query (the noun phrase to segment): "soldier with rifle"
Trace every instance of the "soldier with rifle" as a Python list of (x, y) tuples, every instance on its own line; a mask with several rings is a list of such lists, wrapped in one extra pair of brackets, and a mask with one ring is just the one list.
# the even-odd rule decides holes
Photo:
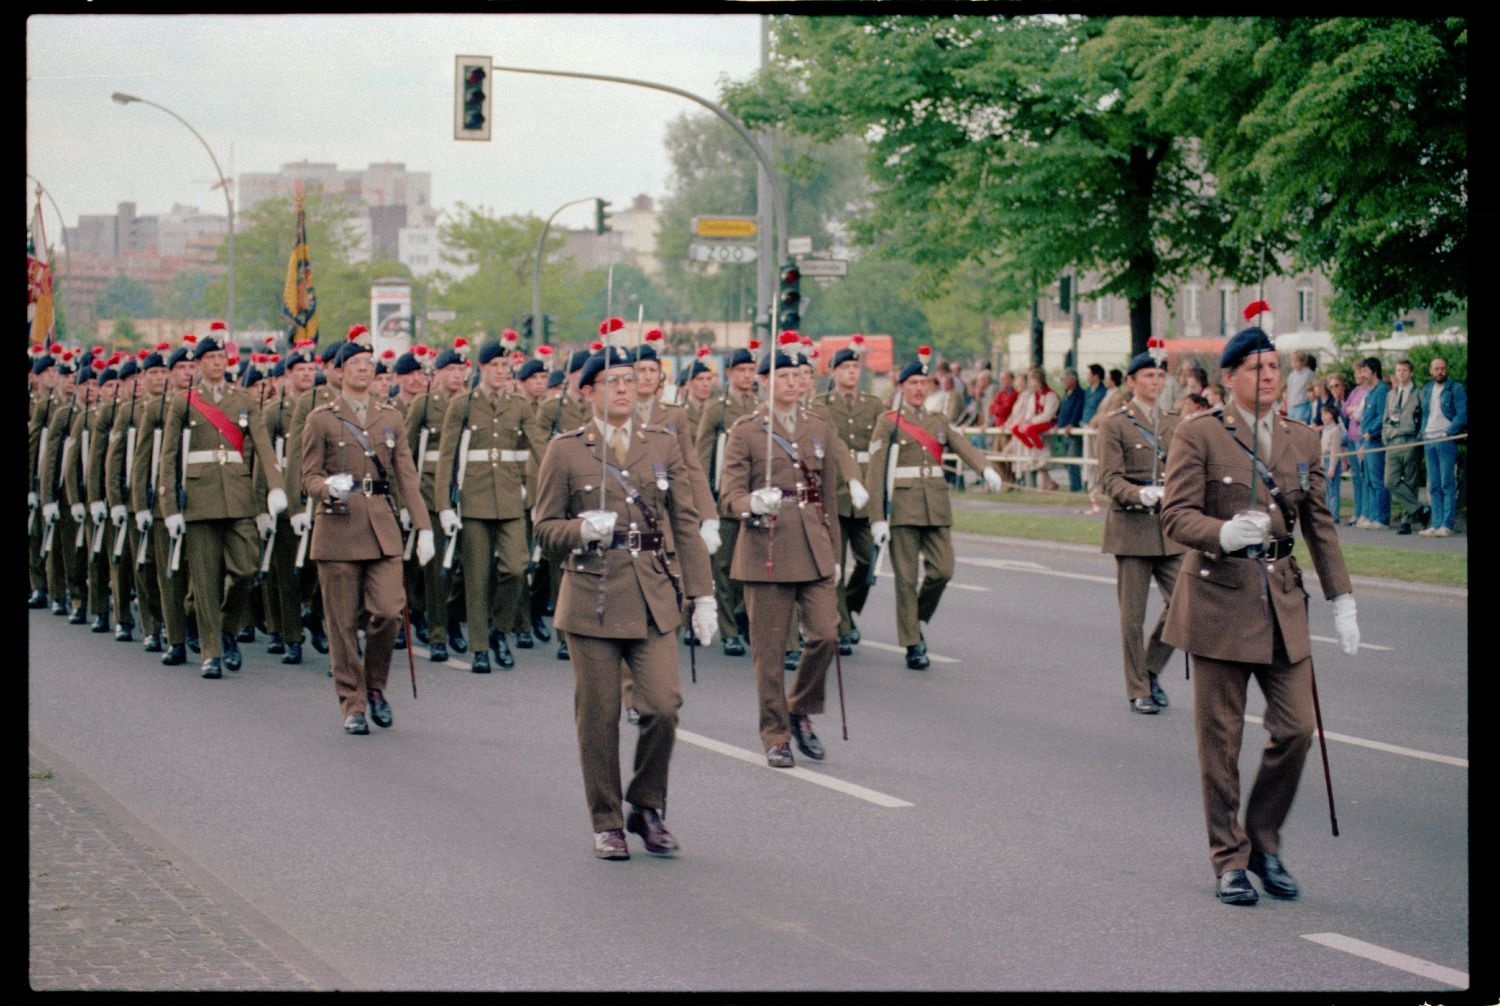
[[(92, 356), (80, 366), (77, 381), (82, 394), (64, 442), (72, 448), (66, 452), (62, 473), (63, 495), (74, 521), (74, 536), (64, 554), (71, 558), (70, 591), (76, 606), (69, 618), (69, 624), (87, 624), (90, 611), (95, 615), (94, 631), (108, 631), (108, 569), (96, 570), (90, 546), (94, 530), (102, 530), (102, 514), (91, 513), (87, 484), (88, 467), (93, 451), (93, 427), (99, 393), (99, 376), (107, 368), (102, 346), (95, 346)], [(105, 613), (102, 628), (99, 621), (101, 610)]]
[(109, 507), (104, 477), (105, 461), (115, 418), (119, 412), (119, 401), (124, 388), (119, 375), (125, 354), (118, 352), (101, 358), (105, 364), (97, 373), (96, 401), (89, 422), (89, 446), (83, 478), (91, 521), (87, 544), (89, 556), (91, 607), (95, 614), (92, 631), (102, 633), (110, 630), (110, 610), (114, 610), (116, 637), (128, 642), (133, 624), (130, 609), (130, 587), (126, 583), (122, 607), (119, 581), (112, 559), (114, 535), (110, 534)]
[(135, 424), (139, 410), (141, 378), (137, 367), (150, 352), (142, 348), (136, 357), (126, 357), (119, 363), (116, 399), (104, 433), (106, 445), (99, 474), (98, 491), (103, 493), (108, 510), (109, 523), (104, 544), (110, 566), (111, 593), (115, 617), (115, 640), (132, 641), (132, 598), (139, 595), (143, 636), (153, 635), (149, 628), (158, 620), (147, 612), (147, 594), (137, 588), (134, 575), (134, 553), (127, 548), (131, 524), (126, 481), (128, 471), (127, 454), (133, 461), (136, 433)]
[(62, 352), (61, 344), (35, 345), (30, 366), (33, 381), (32, 404), (28, 427), (28, 559), (31, 588), (27, 607), (34, 609), (47, 608), (50, 594), (59, 598), (63, 579), (59, 573), (55, 581), (49, 581), (49, 564), (42, 548), (48, 524), (41, 516), (41, 483), (44, 470), (45, 435), (54, 407), (59, 403), (57, 358)]
[[(547, 594), (545, 567), (540, 561), (540, 547), (535, 539), (532, 521), (532, 510), (535, 500), (535, 478), (539, 465), (539, 451), (528, 459), (525, 475), (524, 514), (528, 559), (526, 564), (524, 589), (518, 594), (510, 625), (515, 636), (517, 649), (533, 649), (538, 638), (543, 642), (549, 641), (551, 636), (545, 625)], [(551, 350), (548, 345), (537, 346), (533, 359), (524, 359), (511, 370), (517, 393), (526, 402), (528, 429), (532, 429), (545, 394)]]
[(129, 582), (133, 585), (140, 617), (145, 652), (162, 652), (163, 611), (155, 564), (138, 563), (148, 538), (134, 518), (133, 482), (140, 454), (151, 452), (150, 432), (145, 424), (145, 416), (152, 399), (161, 393), (166, 381), (166, 363), (162, 351), (170, 351), (170, 343), (160, 343), (154, 348), (141, 349), (133, 365), (136, 371), (128, 408), (116, 420), (114, 431), (119, 434), (110, 444), (106, 457), (105, 474), (111, 517), (117, 524), (114, 562), (128, 567)]
[(686, 416), (686, 425), (694, 441), (696, 454), (697, 435), (703, 413), (708, 403), (712, 399), (716, 380), (710, 358), (711, 350), (709, 346), (703, 345), (696, 350), (693, 362), (683, 369), (679, 382), (678, 404), (682, 406)]
[(70, 624), (82, 624), (86, 619), (83, 607), (86, 596), (84, 569), (73, 547), (78, 522), (66, 497), (64, 469), (77, 448), (72, 435), (79, 404), (87, 395), (87, 380), (91, 373), (74, 350), (63, 350), (57, 359), (57, 401), (39, 437), (40, 464), (39, 495), (45, 530), (40, 550), (45, 555), (53, 615), (69, 615)]
[[(299, 543), (294, 559), (294, 567), (301, 589), (301, 601), (309, 610), (303, 625), (307, 628), (313, 648), (320, 653), (329, 653), (328, 639), (324, 631), (323, 601), (317, 578), (318, 564), (307, 561), (311, 526), (314, 519), (313, 500), (304, 498), (300, 510), (292, 514), (289, 522)], [(292, 418), (288, 433), (286, 456), (294, 461), (301, 456), (301, 434), (311, 409), (334, 399), (341, 385), (339, 355), (343, 342), (331, 341), (320, 353), (321, 373), (327, 383), (315, 383), (314, 387), (299, 395), (292, 407)], [(356, 334), (355, 330), (365, 330), (365, 326), (355, 324), (349, 331), (350, 336)]]
[[(281, 655), (283, 665), (301, 665), (303, 658), (304, 626), (302, 616), (303, 586), (296, 565), (296, 556), (308, 529), (304, 524), (306, 513), (298, 472), (301, 459), (289, 453), (293, 437), (292, 425), (296, 403), (313, 390), (318, 362), (315, 343), (310, 339), (296, 342), (279, 365), (284, 371), (284, 386), (271, 405), (260, 410), (278, 467), (283, 473), (284, 488), (294, 487), (297, 495), (297, 506), (277, 516), (268, 579), (267, 623), (272, 632), (272, 643), (267, 653)], [(312, 564), (306, 564), (307, 579), (313, 579)], [(296, 527), (304, 527), (300, 536)]]

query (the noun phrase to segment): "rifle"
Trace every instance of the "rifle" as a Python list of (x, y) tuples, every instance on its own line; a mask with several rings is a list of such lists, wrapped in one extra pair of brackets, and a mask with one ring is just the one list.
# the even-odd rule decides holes
[[(273, 554), (277, 520), (275, 516), (270, 514), (268, 530), (262, 537), (261, 553), (255, 577), (257, 583), (263, 582), (268, 572)], [(278, 471), (283, 470), (283, 449), (279, 446), (273, 449), (273, 460)], [(264, 410), (264, 399), (269, 381), (263, 378), (260, 383), (262, 384), (258, 407), (261, 414)], [(256, 366), (252, 361), (251, 367)]]
[(146, 510), (148, 518), (147, 530), (141, 534), (141, 542), (137, 549), (136, 564), (138, 568), (145, 564), (147, 554), (150, 528), (150, 510), (156, 498), (163, 439), (163, 424), (167, 403), (167, 392), (164, 387), (162, 394), (155, 427), (152, 434), (152, 451), (147, 474)]
[(53, 396), (50, 390), (47, 395), (43, 415), (40, 420), (38, 447), (31, 483), (31, 492), (38, 497), (38, 503), (34, 506), (29, 507), (28, 522), (28, 537), (33, 531), (35, 519), (35, 513), (41, 504), (39, 500), (41, 471), (47, 443), (48, 423), (50, 419), (50, 412), (53, 402)]
[[(467, 464), (467, 451), (472, 438), (468, 423), (471, 413), (474, 390), (470, 389), (461, 427), (462, 432), (456, 451), (450, 483), (449, 499), (451, 507), (461, 522), (461, 495)], [(456, 530), (448, 539), (445, 545), (442, 567), (443, 573), (451, 573), (458, 535)]]
[[(883, 518), (889, 532), (889, 523), (892, 513), (892, 498), (894, 489), (896, 461), (899, 450), (899, 413), (903, 403), (903, 396), (898, 384), (895, 407), (892, 413), (893, 425), (887, 448), (886, 466), (884, 476), (884, 488), (885, 492)], [(877, 566), (880, 547), (877, 543), (872, 547), (866, 578), (866, 586), (873, 586), (877, 578)]]
[[(185, 399), (185, 408), (181, 447), (178, 460), (176, 496), (179, 515), (184, 513), (187, 505), (187, 496), (185, 486), (185, 472), (189, 450), (191, 432), (187, 417), (190, 413), (193, 385), (196, 381), (196, 372), (190, 380)], [(181, 552), (185, 536), (185, 532), (173, 539), (169, 562), (169, 578), (180, 569)]]
[[(429, 369), (428, 374), (427, 388), (424, 398), (424, 407), (421, 419), (419, 423), (419, 433), (415, 465), (419, 482), (421, 477), (427, 445), (430, 437), (430, 431), (427, 424), (430, 405), (432, 382), (432, 374)], [(414, 552), (414, 546), (417, 535), (414, 524), (413, 529), (408, 536), (403, 552), (403, 561), (410, 561)]]
[(307, 529), (299, 534), (299, 543), (294, 562), (294, 574), (298, 574), (304, 568), (310, 541), (310, 524), (314, 508), (314, 500), (310, 496), (306, 502), (305, 515), (309, 523)]
[(122, 497), (127, 501), (127, 517), (117, 534), (113, 550), (113, 558), (118, 560), (122, 555), (130, 524), (130, 517), (128, 513), (129, 487), (133, 462), (136, 431), (134, 424), (134, 416), (141, 380), (138, 376), (132, 391), (131, 402), (126, 433), (124, 467), (121, 476)]

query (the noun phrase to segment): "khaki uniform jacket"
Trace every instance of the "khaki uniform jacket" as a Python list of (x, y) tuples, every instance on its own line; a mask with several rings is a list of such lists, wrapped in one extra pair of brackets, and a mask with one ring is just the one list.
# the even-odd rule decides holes
[(40, 438), (42, 429), (49, 425), (52, 413), (55, 409), (56, 397), (50, 394), (36, 394), (33, 399), (28, 425), (28, 484), (32, 491), (37, 491), (40, 499), (40, 473), (45, 469), (40, 449)]
[[(1152, 431), (1153, 420), (1144, 416), (1139, 406), (1131, 405), (1105, 417), (1097, 429), (1100, 487), (1113, 504), (1106, 515), (1102, 551), (1114, 555), (1151, 556), (1178, 555), (1187, 549), (1180, 543), (1165, 536), (1158, 508), (1143, 507), (1139, 491), (1143, 485), (1160, 484), (1165, 477), (1166, 463), (1158, 461), (1158, 453), (1139, 426)], [(1166, 409), (1159, 409), (1154, 431), (1161, 453), (1166, 454), (1181, 415)]]
[(713, 399), (698, 400), (687, 394), (680, 404), (686, 416), (686, 426), (696, 447), (698, 433), (701, 423), (701, 419), (707, 403)]
[(124, 400), (117, 398), (111, 402), (101, 402), (96, 405), (90, 427), (90, 452), (86, 477), (86, 488), (89, 501), (109, 501), (105, 483), (106, 460), (110, 448), (118, 436), (115, 432), (115, 422), (123, 412), (128, 411), (128, 398)]
[[(228, 459), (227, 452), (233, 449), (221, 432), (189, 404), (189, 397), (198, 401), (202, 390), (196, 386), (188, 393), (173, 397), (167, 404), (162, 453), (162, 473), (176, 475), (184, 427), (188, 432), (188, 452), (225, 450), (225, 458), (186, 464), (184, 472), (186, 507), (181, 511), (186, 521), (248, 519), (266, 511), (265, 495), (257, 493), (252, 468), (257, 456), (264, 460), (266, 489), (283, 488), (282, 473), (275, 467), (273, 450), (257, 407), (257, 399), (251, 392), (227, 383), (220, 402), (214, 405), (244, 433), (240, 462)], [(175, 485), (164, 480), (157, 487), (163, 517), (180, 512)]]
[(71, 438), (71, 447), (64, 460), (62, 485), (64, 500), (69, 507), (78, 503), (88, 506), (89, 500), (86, 483), (87, 467), (94, 448), (93, 428), (96, 405), (80, 406), (75, 409), (67, 436)]
[(871, 437), (882, 410), (881, 400), (877, 396), (856, 391), (852, 396), (846, 396), (835, 388), (813, 398), (812, 410), (827, 420), (836, 436), (848, 450), (858, 471), (857, 475), (846, 474), (841, 463), (837, 497), (837, 512), (840, 517), (866, 516), (868, 511), (855, 511), (849, 494), (848, 483), (853, 477), (865, 482), (865, 469), (870, 459)]
[[(631, 445), (623, 471), (656, 516), (667, 561), (666, 570), (654, 552), (584, 546), (578, 515), (600, 507), (600, 484), (603, 479), (604, 508), (617, 512), (616, 530), (650, 530), (640, 508), (631, 504), (618, 480), (602, 471), (606, 448), (593, 421), (560, 436), (548, 446), (539, 471), (537, 499), (532, 514), (535, 535), (544, 549), (564, 553), (562, 568), (564, 573), (556, 606), (555, 626), (566, 632), (601, 638), (646, 639), (647, 617), (663, 634), (681, 627), (682, 613), (669, 573), (679, 576), (684, 599), (713, 595), (713, 582), (708, 553), (698, 533), (700, 517), (694, 506), (686, 461), (677, 438), (662, 428), (633, 423)], [(666, 474), (667, 490), (658, 482), (658, 468)], [(596, 613), (603, 590), (603, 623)]]
[(695, 507), (702, 521), (717, 517), (714, 499), (705, 474), (700, 464), (693, 437), (694, 430), (683, 408), (677, 405), (665, 403), (658, 399), (653, 402), (649, 418), (643, 417), (638, 405), (635, 422), (664, 427), (669, 433), (677, 437), (688, 466)]
[[(166, 471), (161, 464), (161, 458), (165, 453), (165, 421), (162, 417), (165, 404), (175, 394), (168, 388), (163, 394), (143, 399), (138, 426), (139, 441), (135, 452), (131, 477), (129, 506), (133, 514), (146, 508), (158, 520), (162, 518), (159, 485), (166, 484), (172, 486), (175, 494), (175, 471)], [(153, 441), (159, 424), (162, 432), (162, 442), (155, 471), (151, 467)]]
[[(1267, 499), (1267, 488), (1253, 472), (1250, 454), (1235, 443), (1254, 435), (1229, 407), (1221, 417), (1204, 412), (1180, 421), (1169, 450), (1162, 518), (1166, 534), (1188, 547), (1168, 610), (1162, 640), (1187, 652), (1219, 660), (1270, 664), (1276, 628), (1279, 624), (1289, 662), (1296, 663), (1311, 653), (1302, 575), (1290, 555), (1269, 564), (1263, 560), (1220, 555), (1219, 530), (1224, 522), (1250, 505), (1253, 479), (1258, 505), (1270, 511), (1274, 536), (1289, 534), (1281, 509)], [(1268, 468), (1297, 519), (1327, 598), (1352, 591), (1332, 519), (1326, 505), (1318, 433), (1307, 425), (1276, 416)], [(1262, 568), (1265, 572), (1274, 619), (1260, 604)]]
[[(284, 396), (272, 397), (269, 393), (263, 404), (257, 399), (261, 421), (265, 428), (267, 439), (271, 446), (271, 457), (275, 459), (277, 439), (282, 439), (280, 464), (284, 487), (289, 499), (289, 510), (294, 511), (296, 499), (293, 495), (293, 489), (301, 481), (297, 473), (301, 459), (289, 453), (291, 441), (290, 432), (294, 418), (295, 403), (289, 398)], [(258, 457), (255, 472), (257, 493), (269, 492), (264, 475), (265, 467)]]
[[(145, 394), (133, 394), (120, 400), (109, 438), (103, 476), (106, 499), (111, 508), (122, 504), (129, 509), (132, 503), (129, 483), (134, 475), (133, 469), (127, 473), (126, 458), (128, 452), (132, 462), (141, 449), (141, 423), (150, 397)], [(146, 443), (149, 452), (149, 438)]]
[(580, 397), (575, 397), (571, 390), (567, 390), (562, 395), (543, 401), (531, 416), (528, 432), (532, 441), (538, 445), (538, 463), (547, 443), (564, 433), (569, 432), (592, 421), (592, 407)]
[(66, 439), (78, 425), (78, 418), (85, 410), (81, 402), (69, 401), (74, 392), (70, 389), (67, 394), (61, 394), (54, 404), (46, 426), (47, 440), (38, 478), (41, 503), (56, 502), (63, 511), (70, 507), (66, 483), (65, 469), (78, 452), (79, 444), (66, 444)]
[[(318, 502), (308, 556), (316, 560), (365, 561), (402, 555), (403, 545), (395, 495), (367, 495), (358, 488), (364, 479), (381, 480), (380, 470), (342, 420), (359, 425), (356, 418), (340, 398), (310, 411), (301, 438), (300, 481), (303, 493)], [(401, 498), (416, 500), (420, 496), (418, 476), (402, 431), (402, 418), (399, 409), (371, 398), (362, 430), (383, 467), (393, 494), (399, 489)], [(325, 484), (329, 476), (340, 473), (351, 474), (356, 484), (341, 504), (333, 506)], [(418, 506), (409, 511), (414, 531), (432, 529), (426, 509)]]
[[(455, 396), (448, 402), (443, 421), (435, 483), (440, 511), (450, 507), (449, 490), (457, 462), (466, 465), (461, 493), (463, 519), (506, 520), (524, 517), (525, 472), (529, 454), (535, 449), (527, 432), (528, 407), (524, 397), (500, 392), (494, 402), (487, 390), (476, 389)], [(466, 459), (456, 459), (466, 418), (471, 435)], [(485, 460), (477, 459), (477, 452), (486, 452)]]
[[(314, 408), (332, 401), (340, 392), (330, 384), (316, 386), (296, 398), (289, 427), (285, 455), (291, 465), (299, 464), (302, 456), (301, 439), (302, 433), (307, 417)], [(289, 495), (289, 509), (295, 510), (299, 501)]]
[[(762, 405), (753, 413), (736, 421), (727, 442), (720, 506), (722, 515), (742, 521), (729, 576), (745, 582), (807, 583), (832, 576), (839, 554), (836, 516), (828, 504), (798, 503), (796, 489), (809, 483), (800, 466), (780, 444), (771, 444), (770, 484), (783, 492), (783, 504), (774, 522), (774, 535), (765, 519), (751, 513), (750, 494), (766, 485), (767, 405)], [(836, 439), (828, 423), (812, 411), (797, 408), (795, 436), (776, 420), (773, 432), (791, 441), (823, 492), (838, 480), (831, 442)], [(768, 558), (774, 567), (768, 573)]]
[(753, 394), (742, 396), (727, 391), (710, 399), (704, 407), (695, 439), (700, 465), (716, 498), (721, 499), (724, 459), (720, 457), (719, 470), (715, 471), (715, 460), (720, 434), (726, 438), (730, 430), (738, 419), (755, 411), (760, 404)]
[[(405, 414), (404, 428), (409, 450), (418, 469), (422, 498), (429, 511), (437, 512), (448, 507), (446, 488), (441, 500), (435, 494), (435, 478), (440, 450), (441, 432), (448, 399), (435, 384), (432, 389), (419, 395)], [(421, 444), (424, 422), (428, 435), (425, 447)], [(416, 456), (420, 448), (425, 452), (423, 457)]]
[[(890, 526), (952, 526), (952, 515), (948, 489), (941, 466), (920, 443), (903, 431), (896, 432), (897, 468), (919, 469), (920, 475), (897, 478), (894, 483), (889, 520)], [(883, 410), (873, 432), (865, 483), (870, 496), (868, 512), (872, 521), (885, 520), (887, 453), (893, 430), (897, 430), (892, 410)], [(902, 414), (907, 420), (927, 430), (948, 451), (954, 452), (975, 471), (981, 472), (990, 465), (985, 455), (952, 427), (943, 416), (902, 405)]]

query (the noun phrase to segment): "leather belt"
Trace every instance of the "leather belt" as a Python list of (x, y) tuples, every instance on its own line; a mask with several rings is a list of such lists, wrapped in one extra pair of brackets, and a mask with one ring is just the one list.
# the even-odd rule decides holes
[(369, 478), (364, 478), (355, 482), (353, 488), (367, 496), (376, 495), (390, 495), (391, 483), (387, 480), (381, 480)]
[(1288, 535), (1275, 538), (1265, 545), (1249, 546), (1226, 554), (1230, 557), (1245, 558), (1261, 558), (1267, 561), (1274, 561), (1292, 555), (1295, 541), (1294, 536)]
[(898, 480), (903, 479), (943, 478), (943, 471), (939, 468), (931, 468), (920, 466), (897, 466), (894, 470), (893, 477)]
[(194, 450), (187, 453), (186, 464), (199, 464), (216, 463), (220, 464), (233, 463), (245, 463), (241, 452), (222, 447), (209, 450)]
[(663, 547), (663, 534), (659, 531), (651, 531), (629, 530), (625, 531), (615, 530), (610, 547), (617, 549), (628, 549), (633, 552), (646, 551), (657, 551)]
[(794, 488), (783, 488), (781, 491), (784, 499), (795, 500), (799, 503), (818, 503), (822, 501), (820, 488), (804, 485)]
[(469, 450), (466, 457), (467, 463), (492, 462), (526, 462), (529, 457), (529, 452), (524, 450), (515, 450), (496, 448)]

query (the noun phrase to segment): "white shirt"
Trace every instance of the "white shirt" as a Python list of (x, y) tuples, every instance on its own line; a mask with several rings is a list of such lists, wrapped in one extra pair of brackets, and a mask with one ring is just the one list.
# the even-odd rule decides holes
[(1430, 383), (1430, 396), (1424, 432), (1425, 438), (1439, 438), (1446, 435), (1451, 425), (1451, 421), (1443, 414), (1441, 406), (1441, 392), (1447, 381), (1441, 383), (1434, 381)]

